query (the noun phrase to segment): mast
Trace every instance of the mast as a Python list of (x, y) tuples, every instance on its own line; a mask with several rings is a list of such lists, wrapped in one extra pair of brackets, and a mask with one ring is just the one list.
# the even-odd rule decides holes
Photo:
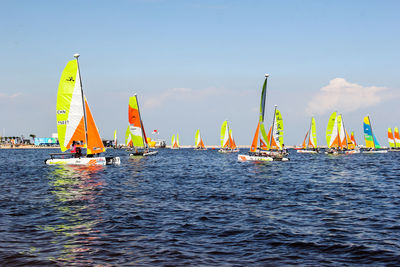
[(345, 138), (346, 142), (346, 149), (348, 149), (348, 146), (347, 133), (345, 129), (344, 121), (341, 113), (341, 119), (344, 131)]
[(277, 105), (275, 105), (273, 120), (272, 128), (271, 129), (270, 144), (270, 149), (268, 150), (271, 150), (272, 144), (273, 135), (275, 123), (275, 118)]
[(74, 54), (75, 59), (76, 57), (78, 70), (79, 75), (79, 79), (81, 91), (82, 99), (82, 103), (84, 118), (85, 137), (86, 148), (88, 145), (88, 139), (87, 122), (86, 112), (85, 103), (83, 90), (81, 76), (80, 71), (78, 57), (79, 59), (80, 54)]
[(144, 131), (142, 119), (140, 114), (140, 110), (138, 101), (137, 94), (134, 94), (134, 96), (135, 96), (138, 109), (138, 112), (140, 120), (141, 131), (142, 139), (144, 147), (144, 149), (147, 149), (146, 141), (144, 137)]
[(374, 149), (376, 149), (375, 145), (375, 141), (374, 136), (372, 129), (372, 124), (370, 120), (369, 115), (368, 116), (367, 115), (368, 119), (371, 129), (372, 138), (374, 146)]
[[(259, 123), (263, 123), (264, 121), (265, 105), (266, 99), (267, 81), (269, 74), (265, 74), (265, 79), (263, 88), (262, 92), (260, 108)], [(261, 136), (259, 139), (259, 144), (260, 150), (261, 152)], [(265, 92), (264, 90), (265, 88)]]
[[(337, 148), (338, 150), (341, 149), (340, 143), (341, 144), (340, 138), (340, 134), (338, 124), (337, 126), (337, 135), (338, 139), (337, 137), (338, 141), (338, 147)], [(337, 122), (338, 115), (336, 118), (336, 124)], [(339, 116), (341, 116), (340, 114)]]

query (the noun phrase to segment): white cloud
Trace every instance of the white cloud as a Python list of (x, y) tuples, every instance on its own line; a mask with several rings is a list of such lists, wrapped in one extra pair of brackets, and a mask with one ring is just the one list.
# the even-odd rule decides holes
[(388, 99), (390, 91), (389, 88), (373, 86), (365, 87), (361, 85), (349, 82), (342, 78), (336, 78), (331, 80), (327, 86), (322, 87), (318, 93), (314, 95), (307, 105), (306, 112), (311, 115), (314, 114), (324, 114), (335, 110), (339, 110), (342, 112), (351, 112), (363, 108), (376, 105)]
[(10, 95), (2, 93), (0, 93), (0, 99), (9, 99), (16, 98), (23, 95), (21, 94), (23, 93), (15, 93)]

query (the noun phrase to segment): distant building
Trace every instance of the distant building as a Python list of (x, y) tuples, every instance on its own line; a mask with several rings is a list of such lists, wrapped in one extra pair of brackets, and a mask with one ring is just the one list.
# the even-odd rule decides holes
[(34, 145), (37, 146), (53, 146), (58, 145), (58, 139), (56, 138), (34, 138)]

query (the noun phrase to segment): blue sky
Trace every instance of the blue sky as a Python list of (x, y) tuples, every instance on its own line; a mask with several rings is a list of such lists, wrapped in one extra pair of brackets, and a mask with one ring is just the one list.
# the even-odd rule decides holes
[(218, 144), (220, 126), (225, 118), (230, 121), (237, 143), (249, 146), (256, 127), (260, 93), (265, 73), (270, 73), (267, 103), (267, 120), (272, 121), (273, 105), (278, 105), (285, 123), (285, 143), (289, 145), (302, 143), (312, 113), (316, 116), (319, 144), (325, 144), (325, 130), (330, 113), (336, 110), (342, 113), (347, 129), (355, 131), (357, 140), (362, 143), (362, 118), (369, 113), (376, 134), (381, 143), (386, 144), (386, 127), (400, 126), (399, 111), (400, 63), (400, 19), (398, 12), (400, 5), (398, 1), (153, 1), (133, 1), (3, 1), (0, 33), (2, 37), (0, 44), (3, 62), (0, 66), (0, 136), (5, 130), (5, 135), (34, 134), (45, 137), (56, 131), (55, 109), (57, 88), (61, 72), (74, 53), (81, 53), (80, 64), (84, 90), (102, 138), (111, 138), (114, 129), (118, 130), (120, 140), (126, 128), (128, 97), (134, 93), (138, 94), (145, 126), (148, 132), (158, 128), (161, 136), (169, 141), (172, 134), (179, 132), (182, 144), (193, 144), (196, 129), (200, 127), (205, 144)]

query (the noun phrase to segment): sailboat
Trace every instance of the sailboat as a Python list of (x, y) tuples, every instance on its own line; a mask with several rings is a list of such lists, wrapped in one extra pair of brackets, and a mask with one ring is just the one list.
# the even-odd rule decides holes
[(399, 131), (397, 127), (395, 127), (394, 130), (394, 136), (391, 128), (388, 128), (388, 139), (390, 148), (389, 151), (391, 152), (395, 152), (400, 151), (400, 138)]
[(179, 149), (179, 134), (176, 134), (176, 139), (174, 134), (173, 136), (172, 134), (171, 143), (171, 149)]
[(318, 153), (317, 143), (316, 130), (316, 124), (314, 116), (313, 118), (312, 116), (309, 129), (306, 134), (302, 145), (302, 149), (297, 150), (298, 153), (311, 153), (315, 154)]
[(374, 134), (373, 134), (371, 121), (370, 120), (369, 116), (365, 116), (363, 120), (364, 136), (367, 150), (362, 152), (365, 153), (386, 153), (389, 151), (385, 150), (376, 150), (380, 148), (382, 148), (381, 147)]
[(226, 120), (222, 123), (221, 127), (220, 138), (221, 145), (221, 149), (217, 152), (223, 153), (227, 153), (238, 152), (236, 145), (232, 139), (231, 133), (231, 129), (229, 128), (229, 124), (227, 120)]
[[(288, 161), (287, 154), (284, 150), (283, 145), (283, 125), (281, 122), (282, 118), (279, 111), (275, 108), (273, 124), (270, 130), (270, 135), (268, 138), (264, 125), (264, 118), (266, 98), (267, 80), (270, 74), (265, 74), (265, 78), (262, 90), (261, 96), (260, 111), (259, 118), (255, 134), (251, 145), (250, 150), (248, 155), (240, 154), (238, 156), (239, 161)], [(281, 151), (271, 151), (270, 143), (274, 142), (272, 148), (281, 148)]]
[(49, 155), (52, 157), (44, 162), (49, 165), (57, 164), (80, 165), (95, 165), (120, 164), (120, 157), (107, 157), (99, 156), (99, 153), (106, 152), (92, 115), (86, 98), (83, 92), (78, 60), (79, 54), (74, 54), (75, 59), (68, 62), (62, 73), (59, 85), (57, 97), (57, 108), (56, 112), (58, 137), (61, 151), (64, 152), (71, 148), (72, 144), (79, 148), (86, 148), (86, 154), (76, 153), (55, 153)]
[(135, 95), (129, 98), (128, 113), (128, 118), (130, 125), (129, 129), (130, 129), (131, 136), (134, 152), (129, 155), (131, 156), (145, 156), (154, 155), (158, 153), (158, 151), (150, 151), (146, 135), (140, 113), (140, 110), (137, 95), (133, 94)]
[(194, 150), (207, 150), (201, 137), (200, 131), (198, 128), (195, 135), (195, 146)]
[(345, 128), (344, 121), (341, 114), (337, 116), (337, 112), (333, 112), (330, 117), (326, 131), (326, 138), (328, 149), (325, 153), (328, 154), (353, 154), (360, 153), (359, 149), (357, 149), (355, 145), (349, 136)]

